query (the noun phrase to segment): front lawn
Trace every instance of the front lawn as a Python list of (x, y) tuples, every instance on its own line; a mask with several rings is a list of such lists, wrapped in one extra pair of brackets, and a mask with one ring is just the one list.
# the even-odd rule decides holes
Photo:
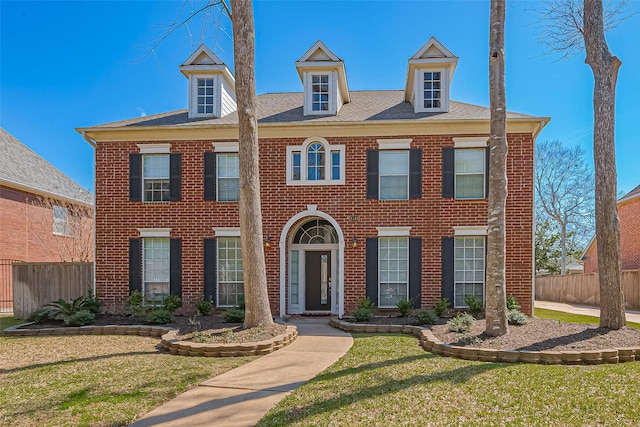
[(434, 356), (421, 349), (414, 337), (402, 335), (375, 335), (355, 334), (353, 347), (342, 359), (311, 381), (300, 387), (271, 410), (261, 421), (259, 426), (394, 426), (511, 425), (530, 426), (539, 425), (582, 426), (587, 425), (636, 426), (640, 415), (637, 387), (640, 382), (640, 363), (591, 366), (546, 366), (526, 364), (505, 364), (474, 362)]
[[(0, 425), (13, 427), (28, 426), (124, 426), (197, 383), (220, 374), (256, 358), (254, 357), (232, 358), (179, 357), (157, 352), (158, 339), (134, 336), (62, 336), (58, 337), (34, 337), (14, 338), (0, 337)], [(3, 328), (10, 326), (11, 318), (1, 318)]]
[[(535, 308), (535, 315), (540, 318), (547, 319), (554, 319), (559, 321), (573, 323), (594, 324), (599, 325), (599, 317), (569, 313), (546, 309), (540, 308)], [(627, 326), (637, 329), (640, 329), (640, 324), (632, 322), (627, 322)]]

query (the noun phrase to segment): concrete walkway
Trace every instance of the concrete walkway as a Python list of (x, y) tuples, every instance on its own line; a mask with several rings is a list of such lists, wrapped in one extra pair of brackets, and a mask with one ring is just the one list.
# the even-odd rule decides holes
[[(544, 301), (535, 301), (534, 307), (564, 312), (599, 317), (600, 315), (600, 309), (597, 307), (579, 305)], [(640, 323), (640, 312), (630, 310), (626, 310), (626, 320), (631, 322)]]
[(191, 389), (152, 411), (130, 426), (136, 427), (155, 426), (214, 426), (235, 427), (254, 426), (270, 408), (296, 388), (309, 380), (334, 363), (347, 352), (353, 343), (351, 335), (330, 327), (327, 319), (297, 319), (291, 322), (297, 326), (299, 335), (295, 342), (282, 349), (206, 381)]

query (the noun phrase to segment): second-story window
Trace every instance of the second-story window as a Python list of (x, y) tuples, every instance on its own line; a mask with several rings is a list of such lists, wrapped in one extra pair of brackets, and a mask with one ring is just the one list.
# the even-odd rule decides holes
[(441, 72), (435, 71), (423, 72), (423, 107), (426, 109), (432, 109), (441, 108), (442, 86)]
[(310, 137), (300, 146), (287, 146), (287, 185), (309, 185), (344, 184), (345, 178), (344, 165), (345, 145), (330, 145), (326, 139), (319, 137)]
[(480, 199), (485, 197), (485, 157), (486, 149), (455, 149), (455, 199)]
[(308, 147), (307, 152), (307, 180), (325, 180), (325, 151), (323, 146), (319, 143), (313, 143)]
[(238, 153), (225, 153), (217, 155), (217, 175), (218, 201), (239, 201), (239, 160)]
[(159, 154), (143, 155), (143, 201), (148, 202), (166, 202), (170, 200), (170, 184), (169, 155)]
[(409, 197), (409, 150), (403, 150), (401, 151), (381, 151), (379, 157), (380, 161), (379, 170), (380, 172), (379, 176), (380, 200), (407, 200)]
[(214, 78), (197, 78), (197, 113), (205, 115), (208, 114), (213, 114), (214, 110)]
[(312, 75), (312, 111), (329, 111), (329, 75), (325, 74), (320, 75)]

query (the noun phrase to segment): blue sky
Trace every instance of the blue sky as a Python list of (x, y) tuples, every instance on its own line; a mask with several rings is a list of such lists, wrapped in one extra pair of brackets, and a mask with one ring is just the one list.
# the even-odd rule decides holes
[[(187, 107), (187, 80), (177, 69), (199, 44), (202, 25), (198, 20), (176, 31), (151, 52), (156, 40), (165, 33), (184, 3), (184, 12), (197, 9), (203, 2), (162, 1), (0, 1), (0, 125), (84, 187), (93, 191), (93, 150), (73, 129)], [(256, 25), (256, 76), (258, 93), (302, 91), (302, 86), (293, 63), (319, 38), (345, 62), (350, 90), (403, 89), (408, 60), (432, 34), (460, 58), (452, 84), (452, 100), (488, 106), (488, 1), (261, 1), (254, 2)], [(553, 118), (538, 139), (558, 139), (570, 146), (581, 145), (592, 159), (592, 75), (582, 53), (560, 63), (557, 55), (545, 55), (545, 48), (537, 43), (539, 24), (533, 1), (509, 1), (507, 5), (506, 42), (507, 106), (508, 110)], [(617, 89), (616, 139), (619, 189), (628, 192), (640, 183), (635, 163), (640, 153), (635, 125), (640, 118), (640, 54), (636, 45), (640, 39), (640, 14), (635, 15), (607, 35), (610, 50), (622, 60)], [(233, 59), (230, 22), (224, 18), (219, 32), (207, 31), (204, 40), (232, 69)]]

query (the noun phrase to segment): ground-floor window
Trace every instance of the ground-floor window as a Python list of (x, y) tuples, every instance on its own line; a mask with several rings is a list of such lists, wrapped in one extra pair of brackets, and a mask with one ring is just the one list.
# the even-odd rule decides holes
[(485, 236), (467, 236), (463, 237), (456, 237), (455, 241), (454, 282), (454, 307), (466, 307), (465, 298), (468, 295), (472, 295), (484, 303), (485, 260)]
[(400, 299), (404, 298), (408, 298), (408, 272), (409, 268), (408, 253), (408, 237), (379, 237), (379, 244), (378, 269), (379, 285), (379, 307), (384, 308), (391, 308), (395, 307)]
[(223, 238), (218, 238), (217, 253), (218, 266), (217, 264), (218, 284), (218, 299), (217, 306), (238, 306), (239, 298), (244, 296), (242, 255), (241, 248), (241, 242), (239, 237), (227, 237)]
[(170, 293), (170, 238), (143, 238), (143, 294), (146, 301), (152, 304), (160, 304)]

